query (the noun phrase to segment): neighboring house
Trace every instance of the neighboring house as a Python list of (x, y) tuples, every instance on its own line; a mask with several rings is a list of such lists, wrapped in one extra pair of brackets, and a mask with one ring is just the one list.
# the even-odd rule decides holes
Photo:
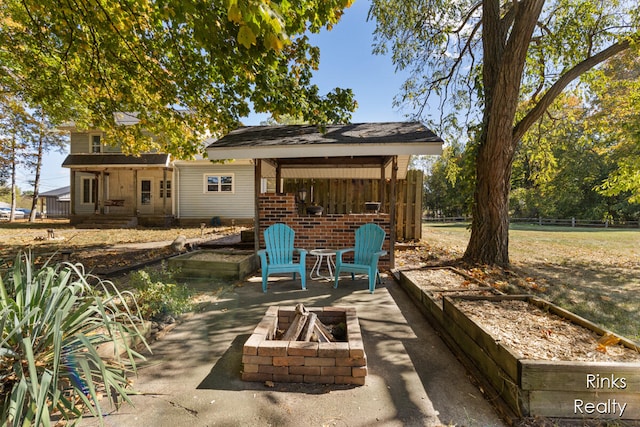
[(70, 137), (70, 153), (61, 165), (70, 169), (71, 203), (70, 219), (72, 224), (104, 222), (118, 218), (122, 225), (166, 225), (173, 219), (172, 199), (172, 168), (169, 154), (147, 153), (136, 156), (122, 154), (118, 147), (107, 146), (103, 142), (101, 132), (79, 132), (72, 129)]
[(40, 211), (44, 217), (51, 218), (68, 218), (70, 215), (70, 186), (66, 186), (39, 194), (40, 207)]
[(216, 164), (201, 158), (190, 161), (173, 161), (168, 154), (156, 153), (144, 153), (138, 156), (126, 155), (120, 152), (120, 148), (104, 145), (102, 132), (97, 131), (82, 132), (69, 125), (71, 146), (70, 152), (61, 166), (70, 169), (70, 224), (100, 227), (115, 226), (122, 227), (139, 225), (150, 226), (165, 226), (177, 223), (183, 225), (188, 224), (211, 223), (214, 218), (223, 222), (252, 222), (255, 211), (253, 193), (253, 167), (250, 161), (234, 161)]

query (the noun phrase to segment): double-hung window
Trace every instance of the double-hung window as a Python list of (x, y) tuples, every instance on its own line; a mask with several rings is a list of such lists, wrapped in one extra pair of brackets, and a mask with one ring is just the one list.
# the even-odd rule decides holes
[(160, 198), (171, 198), (171, 180), (160, 180)]
[(95, 204), (96, 198), (97, 186), (97, 182), (96, 178), (92, 177), (82, 177), (81, 186), (82, 184), (82, 204)]
[(211, 175), (207, 174), (204, 178), (204, 190), (205, 194), (220, 193), (233, 193), (234, 189), (234, 179), (233, 174), (219, 175)]
[(102, 152), (101, 143), (101, 136), (99, 135), (91, 135), (91, 153), (100, 153)]

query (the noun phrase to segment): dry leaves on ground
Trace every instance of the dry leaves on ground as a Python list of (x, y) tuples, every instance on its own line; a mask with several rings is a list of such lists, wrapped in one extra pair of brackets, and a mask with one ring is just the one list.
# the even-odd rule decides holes
[[(537, 360), (606, 361), (640, 362), (640, 353), (622, 346), (615, 339), (609, 339), (583, 327), (570, 322), (554, 314), (549, 313), (524, 301), (503, 301), (499, 302), (455, 300), (455, 306), (480, 325), (498, 341), (504, 343), (525, 358)], [(470, 280), (467, 271), (462, 274), (448, 268), (424, 268), (404, 270), (403, 274), (422, 289), (431, 293), (437, 299), (447, 296), (468, 294), (487, 296), (489, 292), (482, 292), (483, 285), (482, 281)], [(484, 279), (491, 278), (487, 274)]]

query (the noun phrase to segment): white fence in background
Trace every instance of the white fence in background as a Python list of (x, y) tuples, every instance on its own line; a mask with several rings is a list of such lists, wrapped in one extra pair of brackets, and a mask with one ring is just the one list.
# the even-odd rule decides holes
[[(510, 218), (511, 223), (531, 224), (535, 225), (546, 226), (582, 227), (605, 228), (640, 228), (640, 221), (614, 221), (592, 220), (585, 220), (573, 218), (564, 219), (552, 218)], [(467, 222), (471, 222), (471, 217), (423, 217), (423, 223), (432, 223), (437, 222), (446, 223)]]

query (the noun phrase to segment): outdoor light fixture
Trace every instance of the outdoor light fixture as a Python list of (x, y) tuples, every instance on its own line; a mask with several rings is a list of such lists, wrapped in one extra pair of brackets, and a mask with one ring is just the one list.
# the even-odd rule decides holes
[(298, 200), (300, 203), (304, 203), (306, 202), (307, 192), (306, 188), (302, 188), (298, 190)]

